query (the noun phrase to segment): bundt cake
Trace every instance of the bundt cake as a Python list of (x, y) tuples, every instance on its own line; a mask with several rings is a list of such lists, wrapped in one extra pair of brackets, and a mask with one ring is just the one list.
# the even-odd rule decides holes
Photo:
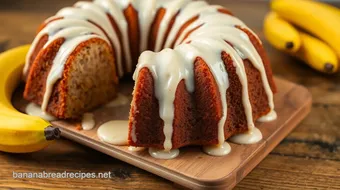
[(253, 122), (262, 117), (274, 113), (273, 95), (276, 91), (269, 62), (261, 42), (255, 34), (241, 21), (223, 7), (209, 4), (204, 1), (178, 0), (97, 0), (91, 2), (78, 2), (72, 7), (63, 8), (54, 16), (46, 20), (40, 27), (28, 54), (23, 74), (26, 84), (24, 95), (26, 99), (42, 106), (43, 110), (61, 119), (75, 118), (116, 96), (118, 79), (133, 74), (135, 82), (130, 112), (128, 141), (130, 146), (147, 147), (169, 150), (188, 145), (219, 145), (233, 135), (241, 133), (251, 133), (255, 127)]

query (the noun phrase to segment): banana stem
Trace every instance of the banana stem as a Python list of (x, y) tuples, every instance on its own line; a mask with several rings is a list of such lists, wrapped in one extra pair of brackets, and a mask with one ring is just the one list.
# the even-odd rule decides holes
[(287, 42), (286, 44), (286, 48), (289, 49), (293, 49), (294, 47), (294, 43), (292, 42)]
[(44, 133), (46, 140), (52, 140), (59, 139), (60, 137), (61, 131), (59, 130), (60, 129), (52, 126), (49, 126), (44, 129)]
[(325, 63), (324, 68), (325, 71), (329, 73), (332, 73), (334, 68), (333, 64), (329, 63)]

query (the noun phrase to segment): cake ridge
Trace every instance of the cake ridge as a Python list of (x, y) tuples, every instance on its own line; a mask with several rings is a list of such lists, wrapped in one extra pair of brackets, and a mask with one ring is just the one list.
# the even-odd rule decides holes
[(46, 83), (46, 87), (41, 107), (43, 111), (46, 111), (47, 106), (53, 89), (52, 89), (56, 81), (61, 78), (64, 69), (64, 65), (66, 62), (68, 57), (78, 45), (81, 42), (83, 42), (92, 38), (99, 38), (109, 43), (108, 40), (96, 34), (92, 34), (97, 30), (92, 30), (86, 27), (70, 27), (72, 28), (67, 28), (56, 33), (43, 47), (46, 47), (55, 40), (60, 38), (64, 38), (66, 40), (63, 44), (59, 49), (57, 54), (53, 61), (52, 67), (48, 75)]
[(179, 14), (176, 18), (176, 20), (171, 30), (167, 39), (166, 40), (165, 47), (171, 47), (171, 44), (175, 39), (176, 34), (179, 32), (180, 27), (184, 25), (185, 23), (186, 22), (192, 18), (198, 15), (198, 17), (204, 11), (212, 9), (213, 9), (217, 8), (213, 6), (204, 1), (194, 1), (192, 2), (191, 2), (185, 7), (181, 10)]
[[(123, 37), (123, 39), (119, 40), (122, 42), (124, 51), (124, 56), (126, 63), (126, 64), (130, 65), (132, 64), (132, 60), (130, 54), (130, 46), (128, 38), (128, 25), (124, 15), (121, 9), (125, 9), (127, 7), (122, 7), (110, 0), (95, 0), (93, 3), (98, 5), (104, 8), (106, 12), (106, 14), (110, 14), (111, 16), (114, 20)], [(123, 77), (124, 73), (122, 64), (117, 63), (118, 65), (118, 71), (119, 77)]]
[[(198, 30), (194, 31), (183, 43), (191, 41), (198, 37), (205, 36), (209, 36), (210, 38), (214, 38), (218, 37), (233, 45), (234, 49), (237, 51), (239, 56), (243, 59), (249, 59), (256, 68), (260, 71), (262, 79), (267, 95), (269, 105), (272, 111), (274, 110), (273, 93), (269, 84), (265, 70), (263, 66), (262, 58), (259, 55), (257, 51), (252, 44), (247, 34), (238, 28), (222, 26), (215, 27), (203, 27)], [(199, 31), (205, 28), (208, 31)]]
[(56, 13), (56, 17), (57, 16), (63, 17), (63, 19), (73, 18), (74, 19), (81, 19), (89, 21), (87, 22), (92, 22), (97, 25), (100, 26), (108, 37), (115, 51), (114, 51), (116, 55), (117, 59), (117, 63), (118, 65), (122, 65), (121, 54), (121, 49), (117, 35), (114, 31), (114, 30), (107, 16), (104, 12), (99, 10), (104, 10), (99, 6), (91, 2), (88, 2), (80, 1), (76, 3), (75, 2), (74, 7), (67, 7), (62, 9)]
[(165, 39), (165, 33), (170, 21), (173, 17), (175, 15), (180, 11), (183, 6), (187, 5), (190, 1), (191, 0), (172, 0), (174, 1), (169, 1), (164, 3), (161, 7), (166, 9), (166, 12), (160, 24), (160, 27), (157, 34), (155, 46), (155, 51), (158, 52), (160, 51), (162, 47), (161, 48), (162, 43)]
[[(90, 28), (88, 29), (90, 30), (96, 30), (96, 31), (94, 32), (100, 34), (104, 34), (99, 29), (98, 31), (96, 26), (89, 22), (81, 20), (75, 19), (63, 19), (59, 20), (56, 20), (45, 27), (42, 30), (38, 32), (37, 36), (35, 37), (27, 54), (25, 63), (26, 63), (23, 70), (23, 74), (24, 78), (28, 74), (28, 70), (31, 63), (31, 61), (30, 60), (34, 50), (36, 50), (36, 47), (40, 40), (44, 35), (48, 35), (48, 41), (50, 41), (51, 37), (64, 28), (78, 26), (82, 26)], [(50, 17), (50, 19), (54, 19), (57, 17)], [(45, 44), (44, 47), (46, 47)]]

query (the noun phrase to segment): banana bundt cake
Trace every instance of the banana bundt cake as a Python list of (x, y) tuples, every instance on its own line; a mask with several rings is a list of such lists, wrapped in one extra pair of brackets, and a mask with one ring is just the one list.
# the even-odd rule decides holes
[(150, 147), (169, 150), (188, 145), (212, 145), (221, 144), (232, 135), (254, 131), (254, 122), (261, 117), (274, 113), (273, 94), (276, 90), (269, 61), (260, 40), (247, 26), (224, 7), (209, 4), (204, 1), (182, 0), (96, 0), (92, 2), (79, 1), (74, 6), (61, 9), (57, 14), (42, 23), (28, 53), (23, 74), (26, 83), (24, 98), (42, 106), (43, 110), (61, 119), (77, 118), (86, 112), (114, 98), (118, 90), (117, 86), (119, 78), (133, 75), (135, 82), (130, 113), (128, 143), (133, 146)]

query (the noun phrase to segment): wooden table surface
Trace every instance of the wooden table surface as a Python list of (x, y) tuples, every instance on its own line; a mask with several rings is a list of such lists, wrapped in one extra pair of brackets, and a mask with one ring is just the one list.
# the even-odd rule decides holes
[[(288, 189), (340, 189), (340, 73), (330, 76), (323, 75), (314, 71), (302, 63), (272, 48), (264, 39), (262, 28), (262, 20), (269, 8), (266, 2), (220, 0), (211, 0), (212, 3), (224, 5), (253, 29), (263, 41), (271, 60), (273, 70), (275, 75), (305, 86), (309, 89), (313, 96), (313, 106), (310, 115), (266, 157), (252, 172), (237, 185), (235, 189), (275, 189), (279, 188)], [(14, 154), (0, 153), (0, 188), (23, 188), (36, 189), (59, 188), (73, 188), (118, 189), (122, 188), (133, 189), (175, 189), (180, 188), (178, 185), (125, 163), (98, 152), (65, 139), (61, 139), (49, 147), (39, 152), (27, 154)], [(75, 0), (43, 0), (39, 1), (21, 0), (6, 0), (0, 2), (0, 52), (32, 41), (37, 27), (46, 18), (52, 15), (61, 8), (72, 4)], [(22, 179), (13, 178), (13, 172), (44, 172), (111, 172), (111, 179), (30, 179), (26, 178)]]

